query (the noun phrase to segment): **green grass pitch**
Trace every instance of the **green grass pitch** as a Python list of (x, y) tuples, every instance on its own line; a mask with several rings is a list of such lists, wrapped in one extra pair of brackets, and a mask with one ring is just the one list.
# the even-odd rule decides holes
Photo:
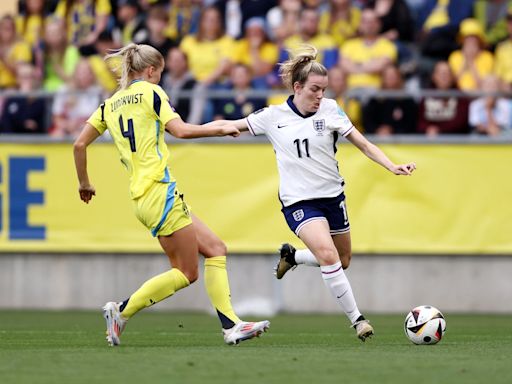
[(169, 313), (145, 311), (131, 320), (122, 338), (122, 346), (114, 348), (107, 347), (104, 337), (104, 323), (100, 313), (76, 312), (0, 311), (0, 384), (47, 383), (133, 383), (142, 384), (165, 383), (278, 383), (282, 384), (305, 383), (486, 383), (512, 383), (512, 316), (498, 315), (460, 315), (445, 313), (447, 321), (447, 334), (437, 346), (415, 346), (406, 339), (402, 330), (404, 315), (376, 315), (370, 316), (376, 331), (374, 338), (364, 343), (359, 341), (343, 316), (325, 315), (281, 315), (272, 319), (270, 331), (258, 339), (247, 341), (238, 346), (228, 346), (223, 343), (216, 318), (202, 314)]

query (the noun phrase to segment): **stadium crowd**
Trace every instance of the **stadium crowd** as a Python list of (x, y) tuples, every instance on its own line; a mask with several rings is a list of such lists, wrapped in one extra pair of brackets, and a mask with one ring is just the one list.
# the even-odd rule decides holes
[(319, 52), (318, 60), (329, 69), (329, 92), (343, 107), (359, 129), (367, 133), (385, 136), (396, 134), (418, 134), (432, 136), (443, 134), (473, 134), (494, 136), (512, 134), (512, 0), (165, 0), (19, 0), (17, 15), (4, 14), (0, 19), (0, 133), (39, 133), (59, 137), (76, 136), (85, 121), (105, 97), (117, 88), (116, 64), (103, 61), (105, 53), (131, 42), (153, 45), (167, 59), (161, 84), (178, 112), (187, 122), (199, 123), (218, 118), (238, 119), (266, 105), (284, 101), (287, 95), (277, 71), (277, 63), (286, 60), (289, 51), (305, 43), (315, 46)]

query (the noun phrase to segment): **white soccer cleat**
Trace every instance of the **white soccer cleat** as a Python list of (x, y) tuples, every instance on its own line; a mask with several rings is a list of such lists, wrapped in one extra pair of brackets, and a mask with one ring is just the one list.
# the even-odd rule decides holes
[(356, 321), (351, 327), (355, 328), (357, 336), (360, 340), (364, 342), (365, 340), (373, 335), (374, 335), (374, 330), (372, 326), (370, 325), (369, 320), (363, 319), (365, 320)]
[(120, 303), (108, 302), (103, 308), (103, 317), (105, 318), (107, 327), (106, 334), (106, 340), (110, 346), (116, 346), (121, 344), (120, 337), (126, 325), (127, 320), (123, 319), (119, 309)]
[(225, 342), (230, 345), (237, 345), (242, 341), (251, 339), (255, 337), (259, 337), (262, 333), (267, 331), (270, 326), (270, 322), (266, 320), (265, 321), (255, 322), (245, 322), (243, 321), (238, 323), (230, 329), (224, 329), (222, 330)]

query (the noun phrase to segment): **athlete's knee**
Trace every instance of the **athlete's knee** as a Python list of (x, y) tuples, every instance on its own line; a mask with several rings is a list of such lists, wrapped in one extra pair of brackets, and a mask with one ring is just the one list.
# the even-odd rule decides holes
[(349, 251), (342, 254), (340, 254), (340, 260), (342, 264), (343, 269), (347, 269), (350, 265), (352, 255), (350, 251)]
[(201, 252), (206, 258), (218, 256), (225, 256), (227, 253), (227, 247), (223, 241), (219, 239), (215, 239), (207, 244), (204, 248), (205, 249), (200, 249)]
[(331, 265), (337, 263), (339, 260), (339, 256), (337, 251), (334, 247), (330, 247), (326, 246), (327, 247), (322, 247), (318, 249), (315, 253), (316, 258), (318, 259), (321, 265)]

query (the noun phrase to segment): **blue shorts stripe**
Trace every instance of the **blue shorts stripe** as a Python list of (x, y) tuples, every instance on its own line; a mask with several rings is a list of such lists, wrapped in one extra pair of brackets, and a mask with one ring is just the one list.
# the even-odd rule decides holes
[(164, 223), (169, 213), (173, 207), (174, 205), (174, 194), (176, 183), (175, 182), (171, 183), (170, 182), (167, 192), (166, 200), (162, 216), (158, 224), (155, 228), (151, 230), (153, 237), (156, 237), (158, 232)]

